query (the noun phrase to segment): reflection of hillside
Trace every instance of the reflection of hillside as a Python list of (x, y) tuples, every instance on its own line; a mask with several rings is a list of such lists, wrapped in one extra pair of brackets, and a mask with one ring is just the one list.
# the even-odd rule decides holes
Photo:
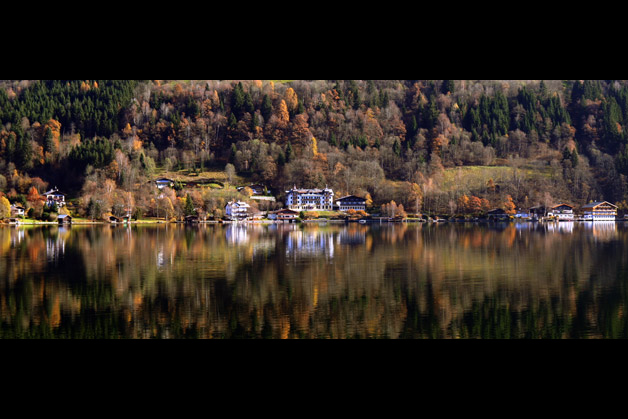
[[(620, 224), (587, 226), (583, 223), (559, 223), (555, 228), (539, 223), (504, 224), (499, 226), (386, 224), (369, 226), (355, 223), (344, 225), (269, 225), (241, 226), (203, 225), (133, 226), (129, 228), (90, 227), (0, 228), (0, 334), (13, 337), (19, 331), (35, 336), (178, 337), (292, 337), (311, 338), (382, 337), (477, 337), (602, 336), (624, 330), (621, 313), (627, 293), (621, 280), (628, 266), (628, 255), (625, 249), (628, 229)], [(560, 224), (574, 224), (565, 231)]]

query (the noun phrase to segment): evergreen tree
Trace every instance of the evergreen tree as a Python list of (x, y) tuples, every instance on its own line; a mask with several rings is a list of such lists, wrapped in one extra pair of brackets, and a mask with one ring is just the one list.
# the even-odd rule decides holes
[(188, 192), (185, 199), (184, 212), (186, 216), (193, 215), (195, 214), (195, 209), (194, 204), (191, 197), (189, 193)]
[(270, 97), (266, 94), (265, 94), (262, 100), (262, 104), (260, 110), (261, 114), (265, 121), (268, 121), (272, 115), (273, 110), (272, 107), (272, 103)]

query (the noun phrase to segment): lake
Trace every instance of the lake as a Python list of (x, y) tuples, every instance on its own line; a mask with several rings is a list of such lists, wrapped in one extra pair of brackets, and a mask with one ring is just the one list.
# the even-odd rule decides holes
[(318, 224), (229, 225), (225, 224), (189, 225), (174, 224), (118, 226), (0, 226), (0, 338), (199, 339), (348, 339), (359, 338), (412, 339), (525, 339), (628, 338), (628, 319), (624, 311), (628, 301), (628, 223), (567, 222), (487, 224), (462, 223)]

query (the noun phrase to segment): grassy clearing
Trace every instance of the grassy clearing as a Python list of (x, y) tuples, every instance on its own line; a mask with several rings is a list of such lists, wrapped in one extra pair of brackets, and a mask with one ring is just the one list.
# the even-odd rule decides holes
[(548, 166), (533, 162), (518, 169), (508, 166), (463, 166), (445, 169), (443, 181), (441, 188), (444, 191), (458, 191), (462, 189), (466, 189), (472, 191), (484, 190), (490, 178), (497, 184), (505, 184), (511, 182), (516, 175), (528, 179), (538, 177), (546, 178), (551, 176), (551, 171)]

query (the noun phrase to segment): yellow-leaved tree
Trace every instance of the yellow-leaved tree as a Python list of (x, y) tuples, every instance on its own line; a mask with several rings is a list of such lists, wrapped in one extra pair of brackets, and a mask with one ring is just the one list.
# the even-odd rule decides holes
[(11, 214), (11, 207), (10, 203), (6, 197), (2, 196), (1, 198), (0, 196), (0, 219), (10, 218)]

